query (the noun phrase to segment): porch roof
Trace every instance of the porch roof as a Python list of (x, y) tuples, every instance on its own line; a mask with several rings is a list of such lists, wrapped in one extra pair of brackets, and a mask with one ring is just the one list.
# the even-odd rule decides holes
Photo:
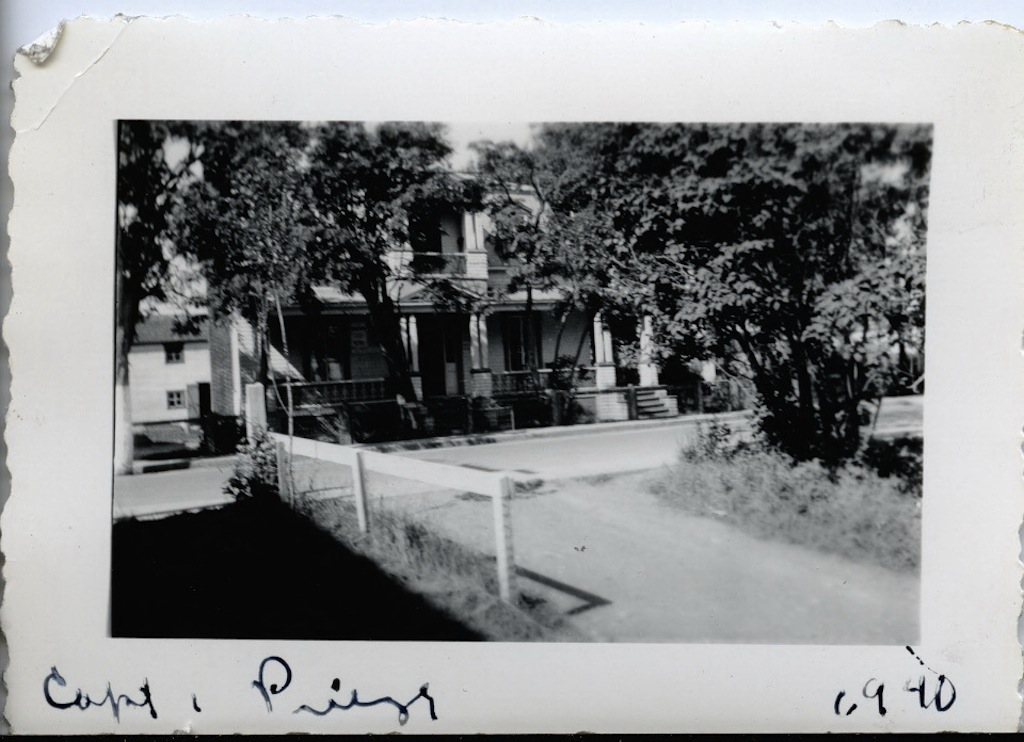
[[(353, 314), (361, 314), (366, 312), (366, 302), (360, 295), (340, 291), (336, 286), (313, 286), (314, 295), (324, 305), (323, 310), (330, 313)], [(428, 288), (420, 284), (404, 280), (395, 283), (393, 295), (398, 295), (397, 304), (407, 313), (434, 313), (438, 310)], [(527, 301), (526, 291), (518, 291), (504, 295), (499, 299), (491, 299), (488, 303), (488, 311), (519, 311), (525, 308)], [(532, 300), (535, 308), (540, 309), (552, 306), (562, 298), (558, 290), (548, 290), (534, 290)], [(451, 287), (467, 301), (476, 302), (486, 299), (484, 294), (464, 285), (456, 284)]]

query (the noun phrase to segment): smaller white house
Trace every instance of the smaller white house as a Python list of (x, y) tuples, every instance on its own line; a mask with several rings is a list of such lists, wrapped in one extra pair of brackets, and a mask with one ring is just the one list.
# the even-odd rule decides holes
[(130, 401), (133, 424), (138, 425), (198, 421), (203, 411), (210, 408), (211, 362), (208, 321), (200, 320), (198, 335), (180, 332), (176, 326), (176, 318), (168, 315), (151, 315), (137, 325), (136, 339), (129, 354)]

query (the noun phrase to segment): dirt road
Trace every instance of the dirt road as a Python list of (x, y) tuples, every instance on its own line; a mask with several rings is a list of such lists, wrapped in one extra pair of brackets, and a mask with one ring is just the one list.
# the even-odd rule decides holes
[[(685, 514), (648, 493), (645, 483), (651, 472), (550, 483), (516, 495), (512, 505), (515, 561), (525, 572), (519, 586), (566, 612), (581, 630), (598, 641), (647, 642), (830, 643), (854, 644), (913, 643), (918, 633), (918, 576), (900, 573), (787, 544), (757, 539), (730, 525)], [(404, 512), (450, 538), (486, 553), (493, 553), (492, 504), (487, 498), (451, 491), (407, 492), (384, 476), (370, 476), (371, 508), (385, 507)]]

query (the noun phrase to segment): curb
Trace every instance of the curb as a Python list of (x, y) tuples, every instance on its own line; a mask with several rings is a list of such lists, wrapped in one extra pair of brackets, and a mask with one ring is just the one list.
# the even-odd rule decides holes
[(663, 419), (624, 421), (525, 429), (495, 433), (429, 438), (416, 440), (352, 445), (356, 448), (386, 453), (464, 446), (481, 445), (519, 440), (598, 434), (606, 432), (636, 430), (692, 424), (716, 420), (725, 422), (736, 421), (747, 421), (751, 411), (735, 411), (733, 412), (694, 414)]

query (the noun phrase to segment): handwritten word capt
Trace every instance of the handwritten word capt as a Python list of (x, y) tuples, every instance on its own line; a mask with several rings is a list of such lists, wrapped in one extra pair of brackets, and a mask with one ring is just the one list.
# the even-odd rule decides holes
[[(956, 689), (952, 681), (945, 675), (937, 672), (927, 665), (910, 646), (904, 647), (917, 661), (919, 665), (931, 673), (932, 678), (922, 674), (906, 680), (903, 685), (903, 691), (914, 695), (920, 709), (933, 709), (938, 712), (947, 712), (956, 701)], [(875, 701), (871, 705), (880, 717), (889, 713), (885, 703), (885, 683), (872, 677), (863, 686), (860, 695), (865, 699)], [(836, 715), (849, 716), (859, 709), (858, 703), (848, 700), (846, 690), (841, 690), (835, 698), (833, 708)]]
[[(389, 705), (397, 709), (397, 719), (400, 725), (405, 725), (409, 719), (411, 707), (421, 699), (427, 700), (430, 719), (436, 721), (435, 701), (428, 693), (428, 684), (424, 684), (413, 698), (403, 704), (388, 696), (365, 701), (359, 699), (357, 690), (353, 689), (347, 702), (341, 702), (329, 697), (323, 706), (319, 707), (303, 703), (295, 708), (292, 713), (309, 713), (319, 717), (325, 716), (336, 710), (343, 711), (359, 708), (381, 705)], [(273, 712), (273, 697), (284, 693), (292, 682), (292, 671), (287, 662), (279, 656), (269, 656), (260, 663), (257, 677), (251, 684), (261, 695), (268, 713)], [(337, 693), (340, 688), (340, 678), (334, 678), (330, 685), (332, 692)]]
[(115, 694), (109, 681), (105, 693), (97, 700), (80, 689), (76, 689), (69, 701), (66, 694), (55, 689), (63, 689), (67, 687), (67, 682), (54, 665), (43, 683), (43, 692), (45, 700), (51, 707), (62, 710), (75, 708), (84, 711), (92, 707), (105, 707), (108, 703), (114, 718), (119, 724), (122, 708), (147, 708), (152, 719), (158, 719), (157, 711), (154, 706), (148, 681), (146, 678), (139, 690), (141, 697), (136, 700), (124, 693)]

